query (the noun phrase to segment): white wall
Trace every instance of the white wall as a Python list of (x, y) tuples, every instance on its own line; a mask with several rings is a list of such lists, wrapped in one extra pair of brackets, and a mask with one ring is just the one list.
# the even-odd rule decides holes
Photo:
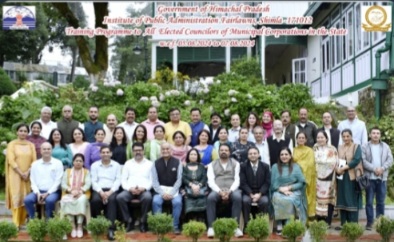
[(321, 49), (320, 40), (321, 36), (309, 36), (307, 42), (308, 40), (307, 47), (308, 45), (307, 68), (307, 79), (309, 86), (312, 81), (318, 79), (316, 78), (320, 78), (321, 72), (321, 52), (320, 47)]

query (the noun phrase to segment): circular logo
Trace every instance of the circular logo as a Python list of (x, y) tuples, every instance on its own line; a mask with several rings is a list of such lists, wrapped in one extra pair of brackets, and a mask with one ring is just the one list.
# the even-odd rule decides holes
[(386, 22), (387, 18), (387, 14), (384, 8), (380, 6), (372, 6), (366, 11), (365, 18), (368, 24), (373, 27), (379, 27), (383, 25)]

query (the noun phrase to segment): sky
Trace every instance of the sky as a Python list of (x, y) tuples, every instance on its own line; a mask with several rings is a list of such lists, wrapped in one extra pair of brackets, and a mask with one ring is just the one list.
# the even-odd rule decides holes
[[(72, 59), (70, 55), (62, 55), (60, 47), (55, 47), (51, 54), (48, 50), (48, 47), (46, 47), (43, 52), (43, 56), (40, 64), (55, 65), (60, 64), (66, 66), (70, 66)], [(142, 8), (145, 3), (137, 2), (139, 3), (131, 2), (121, 2), (111, 1), (109, 4), (109, 16), (114, 17), (127, 17), (127, 8)], [(88, 27), (90, 28), (94, 28), (94, 10), (92, 2), (82, 2), (83, 8), (87, 17)], [(112, 73), (111, 67), (109, 66), (108, 73)], [(112, 52), (111, 49), (109, 53), (109, 58), (111, 58)], [(109, 44), (111, 44), (114, 38), (110, 38)]]

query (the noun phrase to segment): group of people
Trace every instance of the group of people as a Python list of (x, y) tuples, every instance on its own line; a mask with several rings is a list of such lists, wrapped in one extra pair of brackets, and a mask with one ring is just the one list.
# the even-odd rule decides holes
[(358, 212), (362, 205), (362, 196), (356, 182), (356, 177), (363, 172), (369, 175), (370, 185), (366, 190), (367, 229), (371, 229), (374, 218), (373, 201), (376, 195), (376, 217), (383, 215), (388, 171), (394, 161), (388, 145), (380, 140), (381, 132), (376, 126), (369, 133), (369, 142), (365, 123), (357, 118), (355, 108), (347, 108), (347, 119), (341, 122), (337, 128), (331, 127), (332, 117), (328, 111), (322, 115), (323, 127), (319, 128), (308, 119), (308, 112), (306, 108), (299, 109), (299, 120), (292, 124), (290, 111), (284, 110), (276, 121), (271, 112), (265, 111), (260, 119), (255, 112), (250, 112), (242, 127), (238, 113), (231, 116), (231, 128), (223, 128), (221, 114), (211, 113), (209, 126), (201, 120), (201, 112), (197, 107), (190, 110), (190, 123), (181, 120), (179, 108), (169, 110), (169, 122), (165, 123), (159, 120), (156, 107), (149, 107), (147, 120), (138, 125), (135, 110), (129, 106), (125, 111), (125, 121), (119, 124), (115, 114), (108, 115), (105, 124), (98, 121), (99, 107), (91, 106), (88, 111), (89, 120), (81, 124), (72, 118), (72, 106), (63, 106), (63, 117), (59, 122), (51, 121), (51, 108), (45, 106), (41, 111), (41, 117), (29, 125), (21, 124), (17, 127), (17, 139), (9, 143), (6, 150), (6, 197), (7, 207), (12, 210), (13, 222), (18, 226), (24, 225), (27, 216), (34, 219), (37, 205), (45, 206), (45, 218), (51, 218), (59, 200), (61, 213), (69, 218), (73, 228), (71, 237), (83, 237), (83, 221), (89, 208), (93, 217), (99, 216), (103, 211), (112, 224), (108, 232), (108, 238), (114, 241), (115, 220), (124, 221), (127, 231), (133, 230), (135, 225), (134, 204), (140, 204), (139, 228), (142, 233), (147, 231), (147, 214), (151, 208), (153, 213), (161, 213), (164, 206), (172, 206), (173, 224), (175, 235), (181, 232), (180, 218), (206, 218), (208, 238), (214, 236), (213, 223), (219, 210), (228, 210), (240, 226), (233, 232), (237, 238), (244, 235), (239, 221), (242, 213), (245, 228), (249, 220), (252, 206), (256, 206), (259, 212), (271, 214), (276, 222), (276, 230), (279, 235), (283, 226), (294, 215), (304, 223), (312, 219), (325, 220), (330, 227), (334, 211), (339, 210), (341, 223), (338, 229), (346, 222), (358, 222)]

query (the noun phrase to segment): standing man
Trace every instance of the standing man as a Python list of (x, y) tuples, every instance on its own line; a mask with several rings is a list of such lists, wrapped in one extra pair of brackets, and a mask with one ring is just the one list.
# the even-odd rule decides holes
[(295, 125), (291, 123), (291, 115), (290, 111), (286, 110), (283, 110), (281, 113), (281, 122), (282, 120), (284, 134), (291, 138), (293, 144), (293, 148), (295, 146), (296, 142), (296, 135), (298, 132), (298, 127)]
[(266, 140), (264, 140), (265, 132), (265, 130), (260, 126), (256, 126), (253, 130), (254, 137), (256, 142), (255, 141), (255, 145), (259, 152), (260, 160), (264, 163), (268, 164), (269, 167), (270, 163), (268, 151), (268, 144)]
[(103, 142), (107, 144), (110, 144), (112, 140), (113, 136), (114, 129), (115, 129), (118, 123), (118, 121), (115, 115), (113, 114), (109, 114), (107, 117), (106, 122), (107, 123), (103, 125), (103, 128), (105, 132), (105, 137)]
[(108, 239), (112, 241), (115, 240), (114, 234), (115, 226), (115, 222), (117, 215), (117, 204), (116, 197), (120, 186), (121, 180), (121, 168), (118, 162), (111, 160), (112, 153), (110, 150), (109, 146), (102, 146), (100, 149), (100, 154), (101, 160), (93, 163), (91, 167), (92, 188), (93, 190), (91, 201), (91, 207), (92, 217), (96, 217), (100, 215), (102, 210), (105, 210), (105, 217), (111, 221), (111, 225), (108, 232)]
[(380, 141), (381, 135), (381, 130), (377, 127), (373, 127), (370, 132), (370, 141), (362, 146), (362, 158), (364, 171), (369, 175), (370, 182), (370, 186), (366, 190), (366, 208), (367, 222), (366, 229), (371, 231), (374, 220), (373, 202), (376, 195), (376, 217), (383, 216), (385, 211), (385, 202), (387, 187), (387, 182), (388, 174), (389, 170), (393, 163), (393, 158), (391, 150), (389, 146), (384, 142)]
[(240, 125), (240, 116), (237, 114), (233, 114), (231, 117), (231, 121), (230, 121), (232, 126), (228, 131), (228, 141), (232, 143), (236, 141), (238, 141), (239, 137), (239, 132), (241, 128)]
[(31, 167), (30, 174), (30, 179), (32, 192), (24, 198), (24, 203), (30, 219), (33, 219), (35, 216), (35, 205), (36, 203), (40, 204), (45, 207), (45, 213), (46, 219), (53, 217), (56, 203), (60, 198), (60, 185), (62, 181), (63, 173), (63, 164), (60, 160), (56, 159), (51, 156), (52, 152), (52, 145), (48, 142), (44, 142), (41, 146), (41, 152), (42, 158), (34, 162)]
[(48, 139), (50, 134), (53, 129), (57, 128), (57, 123), (52, 121), (51, 118), (52, 114), (52, 110), (50, 107), (46, 106), (41, 109), (41, 114), (40, 119), (35, 120), (39, 122), (40, 122), (42, 126), (41, 135), (43, 137), (47, 140)]
[(99, 121), (98, 120), (99, 115), (99, 111), (98, 107), (94, 106), (92, 106), (89, 108), (88, 115), (90, 120), (84, 123), (84, 131), (87, 142), (92, 143), (96, 142), (95, 141), (95, 131), (100, 128), (103, 128), (103, 123)]
[(162, 212), (162, 206), (164, 201), (172, 202), (172, 211), (174, 231), (175, 234), (180, 234), (181, 232), (179, 221), (182, 210), (182, 196), (179, 192), (180, 187), (182, 183), (182, 163), (177, 159), (171, 155), (171, 146), (168, 142), (161, 143), (161, 157), (155, 161), (152, 170), (152, 182), (155, 193), (156, 193), (153, 198), (153, 214), (160, 213)]
[(132, 145), (132, 147), (134, 158), (126, 162), (122, 170), (122, 185), (123, 191), (118, 195), (116, 199), (124, 221), (127, 225), (126, 232), (133, 230), (134, 224), (130, 215), (132, 214), (131, 207), (128, 205), (133, 198), (140, 200), (141, 206), (141, 212), (140, 231), (144, 234), (147, 230), (147, 214), (152, 202), (152, 195), (150, 191), (152, 187), (152, 182), (151, 171), (153, 163), (145, 158), (144, 157), (144, 144), (137, 142)]
[(145, 126), (147, 131), (147, 139), (149, 140), (153, 140), (154, 138), (154, 131), (153, 133), (154, 128), (158, 125), (160, 125), (164, 126), (164, 122), (158, 119), (158, 112), (156, 107), (152, 106), (148, 109), (148, 119), (142, 122), (141, 124)]
[(172, 135), (177, 131), (181, 131), (186, 137), (185, 146), (189, 145), (191, 141), (192, 131), (189, 124), (188, 123), (181, 120), (181, 114), (179, 109), (177, 108), (173, 108), (169, 110), (170, 122), (166, 123), (164, 127), (165, 127), (165, 138), (169, 143), (173, 145), (174, 143)]
[(328, 136), (328, 144), (330, 144), (336, 148), (337, 150), (338, 148), (340, 137), (340, 131), (337, 129), (332, 127), (332, 116), (330, 112), (325, 112), (322, 117), (323, 119), (323, 127), (317, 130), (318, 131), (323, 130), (321, 131), (325, 131)]
[(297, 125), (299, 131), (303, 131), (307, 136), (308, 137), (306, 145), (312, 148), (316, 142), (317, 128), (315, 124), (309, 121), (308, 120), (308, 112), (306, 108), (301, 108), (299, 111), (299, 120), (296, 124), (296, 127)]
[(242, 200), (243, 206), (243, 215), (245, 224), (244, 227), (246, 227), (249, 220), (251, 207), (251, 203), (257, 203), (259, 212), (266, 214), (268, 213), (269, 203), (268, 195), (271, 182), (270, 169), (269, 165), (265, 163), (259, 162), (259, 151), (256, 147), (251, 147), (248, 151), (248, 160), (241, 165), (240, 178), (240, 187), (243, 192), (243, 196)]
[(268, 155), (270, 160), (270, 164), (271, 168), (274, 164), (276, 164), (279, 158), (280, 151), (282, 147), (289, 147), (289, 148), (293, 153), (293, 146), (291, 138), (285, 135), (283, 131), (282, 121), (278, 120), (274, 120), (273, 126), (274, 134), (266, 139), (268, 144), (266, 152)]
[(72, 107), (69, 105), (65, 105), (62, 110), (63, 117), (64, 118), (57, 122), (57, 126), (63, 135), (63, 139), (66, 144), (69, 144), (73, 142), (72, 135), (73, 130), (76, 128), (81, 126), (81, 124), (77, 121), (72, 119), (73, 111)]
[[(341, 132), (345, 129), (350, 129), (352, 132), (353, 136), (353, 142), (360, 145), (363, 145), (368, 142), (367, 132), (365, 123), (357, 118), (356, 115), (357, 115), (356, 111), (354, 107), (348, 107), (347, 109), (346, 116), (347, 114), (347, 119), (340, 122), (338, 126), (338, 128)], [(340, 145), (342, 144), (342, 140), (341, 138), (339, 143)]]
[[(212, 191), (209, 194), (207, 198), (207, 220), (208, 226), (207, 237), (214, 237), (214, 232), (212, 225), (216, 217), (216, 207), (218, 202), (222, 201), (227, 202), (231, 201), (232, 205), (232, 209), (231, 216), (236, 219), (239, 225), (239, 221), (242, 207), (242, 193), (239, 189), (240, 181), (240, 163), (234, 159), (230, 158), (230, 153), (231, 147), (227, 144), (221, 144), (219, 147), (219, 156), (220, 158), (210, 163), (207, 170), (208, 185)], [(238, 227), (234, 232), (236, 237), (242, 237), (243, 233)]]
[(198, 133), (199, 135), (200, 131), (205, 130), (209, 131), (209, 127), (203, 122), (201, 120), (201, 111), (200, 109), (195, 107), (196, 108), (192, 108), (190, 112), (190, 117), (192, 121), (190, 124), (190, 127), (192, 131), (191, 141), (190, 146), (192, 147), (196, 146), (199, 143), (198, 138)]
[(118, 125), (122, 127), (123, 127), (126, 133), (127, 138), (128, 142), (130, 142), (134, 133), (134, 129), (135, 131), (136, 127), (138, 124), (139, 123), (135, 122), (136, 115), (135, 114), (135, 109), (131, 107), (127, 107), (125, 110), (125, 118), (126, 120), (120, 124)]
[(219, 132), (217, 132), (221, 127), (222, 118), (221, 117), (218, 113), (215, 112), (210, 115), (211, 122), (209, 126), (209, 129), (211, 141), (209, 144), (213, 145), (215, 142), (219, 140)]

